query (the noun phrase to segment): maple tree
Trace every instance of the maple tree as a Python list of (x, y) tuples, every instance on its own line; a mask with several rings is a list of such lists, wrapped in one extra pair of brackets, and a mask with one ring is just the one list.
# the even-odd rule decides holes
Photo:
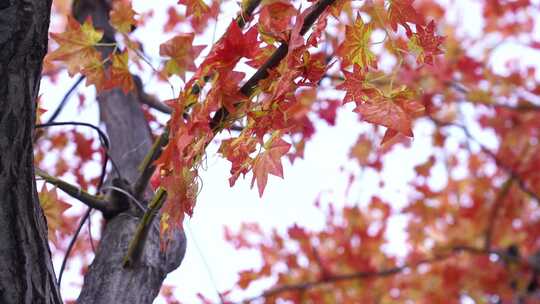
[[(534, 35), (540, 8), (529, 1), (481, 1), (480, 34), (470, 34), (464, 21), (460, 4), (441, 4), (430, 1), (396, 0), (241, 1), (235, 18), (226, 22), (222, 36), (206, 46), (195, 42), (220, 22), (228, 1), (181, 0), (167, 8), (166, 19), (161, 21), (164, 35), (154, 59), (146, 50), (153, 42), (137, 36), (137, 30), (156, 18), (152, 11), (136, 11), (131, 0), (29, 1), (0, 7), (0, 16), (5, 21), (0, 32), (0, 101), (3, 107), (0, 117), (0, 200), (0, 225), (6, 232), (0, 238), (0, 295), (4, 303), (62, 303), (59, 288), (69, 259), (81, 260), (84, 282), (77, 303), (151, 303), (161, 290), (166, 302), (179, 303), (170, 286), (162, 286), (164, 278), (181, 264), (187, 245), (182, 225), (185, 216), (196, 216), (196, 205), (201, 186), (200, 173), (211, 147), (216, 146), (218, 155), (230, 164), (229, 184), (232, 188), (240, 177), (251, 176), (251, 183), (263, 197), (270, 175), (284, 178), (283, 161), (299, 162), (316, 133), (318, 120), (335, 126), (340, 112), (355, 113), (362, 128), (342, 173), (348, 177), (346, 201), (320, 196), (315, 205), (327, 217), (324, 227), (318, 230), (294, 224), (284, 233), (266, 230), (257, 224), (245, 223), (236, 231), (227, 227), (224, 237), (238, 250), (255, 250), (261, 256), (261, 267), (240, 271), (236, 285), (219, 292), (220, 302), (309, 303), (460, 303), (464, 301), (483, 303), (540, 303), (540, 236), (539, 107), (540, 88), (536, 67), (523, 58), (497, 59), (501, 47), (507, 44), (538, 55), (539, 44)], [(102, 126), (73, 121), (55, 121), (66, 102), (82, 81), (95, 90)], [(55, 110), (44, 111), (39, 93), (40, 73), (52, 86), (64, 71), (78, 77)], [(407, 183), (405, 202), (400, 204), (388, 198), (385, 172), (403, 170), (408, 166), (416, 173)], [(405, 245), (397, 252), (386, 249), (392, 240), (392, 220), (404, 217)], [(427, 152), (427, 157), (403, 162), (403, 168), (388, 168), (388, 158), (407, 150)], [(364, 187), (366, 173), (379, 181), (366, 200), (353, 197), (351, 189)], [(104, 216), (100, 235), (81, 230), (92, 217), (92, 209)], [(150, 77), (156, 86), (169, 87), (173, 94), (162, 100), (146, 82)], [(255, 288), (271, 281), (256, 297), (239, 297), (243, 290)], [(81, 214), (65, 212), (79, 201), (89, 208)], [(56, 278), (51, 259), (57, 256), (63, 261)], [(80, 111), (91, 101), (79, 92)], [(47, 33), (51, 11), (57, 19)], [(426, 137), (427, 146), (417, 147), (418, 138)], [(503, 70), (496, 67), (496, 61), (507, 61)], [(89, 173), (91, 166), (99, 168), (97, 176)], [(35, 179), (42, 183), (38, 198)], [(199, 301), (213, 303), (202, 294)], [(47, 34), (51, 39), (47, 56)]]

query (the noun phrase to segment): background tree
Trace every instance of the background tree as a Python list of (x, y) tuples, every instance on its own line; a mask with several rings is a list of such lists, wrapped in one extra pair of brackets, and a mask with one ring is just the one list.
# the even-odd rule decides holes
[[(37, 133), (32, 136), (41, 61), (45, 50), (50, 3), (10, 2), (0, 10), (3, 22), (0, 28), (2, 90), (0, 184), (3, 233), (0, 282), (3, 303), (61, 302), (58, 290), (67, 259), (62, 264), (57, 282), (54, 276), (41, 212), (37, 205), (31, 150), (33, 142), (37, 176), (90, 207), (78, 217), (64, 215), (67, 206), (52, 187), (43, 184), (40, 196), (54, 253), (78, 258), (87, 264), (96, 252), (84, 280), (78, 303), (150, 303), (158, 293), (166, 275), (182, 262), (186, 243), (182, 227), (184, 214), (192, 215), (200, 185), (198, 176), (210, 145), (219, 145), (218, 154), (231, 163), (231, 187), (241, 175), (250, 174), (262, 196), (269, 174), (283, 177), (282, 158), (301, 159), (319, 119), (335, 125), (337, 111), (354, 111), (366, 125), (349, 155), (361, 168), (345, 168), (350, 190), (361, 186), (366, 172), (381, 182), (366, 198), (358, 200), (347, 191), (348, 204), (317, 203), (327, 216), (327, 225), (318, 232), (294, 224), (284, 236), (247, 223), (237, 234), (228, 230), (226, 236), (236, 247), (260, 250), (263, 267), (240, 272), (237, 288), (245, 289), (258, 280), (270, 278), (276, 282), (260, 295), (246, 300), (329, 303), (388, 302), (537, 302), (538, 242), (538, 112), (536, 69), (527, 62), (514, 60), (501, 73), (493, 63), (500, 48), (509, 44), (522, 50), (539, 48), (534, 33), (537, 5), (524, 1), (482, 3), (481, 34), (468, 35), (461, 23), (459, 5), (407, 0), (367, 1), (322, 0), (313, 2), (243, 1), (222, 37), (208, 47), (193, 44), (196, 35), (202, 35), (227, 6), (226, 2), (181, 1), (169, 9), (163, 30), (174, 35), (160, 45), (161, 64), (156, 66), (135, 34), (153, 14), (133, 11), (131, 1), (79, 0), (72, 3), (57, 0), (53, 7), (58, 16), (67, 15), (65, 29), (51, 35), (56, 44), (45, 61), (44, 75), (53, 82), (64, 66), (70, 75), (81, 75), (45, 123), (38, 116)], [(414, 124), (429, 140), (427, 159), (418, 159), (403, 208), (385, 199), (386, 158), (411, 146)], [(72, 92), (84, 80), (95, 88), (103, 131), (90, 124), (54, 121)], [(390, 220), (406, 214), (407, 247), (396, 253), (385, 250)], [(147, 92), (152, 89), (135, 74), (148, 75), (172, 87), (173, 98), (162, 102)], [(91, 230), (79, 233), (95, 208), (106, 219), (97, 245)], [(80, 132), (83, 127), (94, 128), (98, 142)], [(219, 294), (221, 302), (229, 302), (234, 295), (229, 289)], [(157, 111), (170, 115), (165, 121), (155, 117)], [(101, 171), (92, 177), (98, 155)]]

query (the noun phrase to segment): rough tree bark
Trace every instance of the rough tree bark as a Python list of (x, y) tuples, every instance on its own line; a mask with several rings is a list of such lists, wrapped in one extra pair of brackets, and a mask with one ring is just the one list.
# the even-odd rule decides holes
[(32, 142), (35, 117), (35, 104), (38, 92), (43, 58), (46, 52), (51, 0), (5, 0), (0, 2), (0, 227), (0, 303), (12, 303), (16, 304), (27, 303), (62, 303), (57, 286), (47, 239), (46, 223), (38, 201), (34, 176)]

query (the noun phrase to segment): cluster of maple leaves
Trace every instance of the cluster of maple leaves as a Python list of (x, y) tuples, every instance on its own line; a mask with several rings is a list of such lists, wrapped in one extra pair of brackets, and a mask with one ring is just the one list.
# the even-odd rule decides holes
[[(156, 163), (158, 167), (152, 179), (152, 186), (166, 188), (168, 195), (163, 211), (162, 231), (180, 229), (184, 214), (192, 215), (198, 191), (198, 171), (209, 144), (225, 129), (231, 132), (220, 143), (219, 154), (231, 163), (230, 186), (250, 172), (262, 196), (269, 174), (283, 177), (282, 158), (301, 159), (307, 142), (315, 132), (313, 121), (320, 118), (334, 125), (338, 109), (348, 110), (351, 102), (360, 120), (372, 124), (372, 134), (361, 134), (350, 155), (365, 170), (382, 171), (385, 156), (397, 144), (408, 145), (415, 120), (422, 117), (433, 123), (431, 158), (415, 168), (418, 178), (410, 182), (416, 197), (400, 212), (409, 216), (407, 227), (409, 249), (401, 260), (383, 251), (388, 220), (395, 209), (381, 198), (373, 197), (366, 207), (328, 208), (327, 228), (317, 233), (294, 225), (285, 237), (273, 232), (269, 237), (257, 225), (247, 225), (237, 234), (227, 232), (227, 238), (239, 248), (259, 249), (264, 260), (261, 269), (241, 272), (238, 287), (243, 288), (264, 277), (277, 278), (276, 285), (262, 296), (271, 304), (279, 299), (295, 302), (362, 303), (415, 300), (428, 303), (459, 302), (463, 295), (481, 302), (491, 297), (508, 300), (533, 294), (534, 265), (527, 261), (539, 248), (538, 191), (540, 184), (538, 149), (539, 107), (527, 98), (540, 92), (533, 67), (522, 73), (518, 65), (509, 67), (511, 75), (496, 74), (488, 64), (495, 47), (478, 56), (469, 53), (467, 48), (485, 44), (485, 37), (469, 38), (456, 32), (445, 20), (445, 8), (433, 2), (405, 0), (375, 1), (321, 0), (299, 4), (286, 1), (242, 1), (237, 18), (231, 21), (222, 37), (211, 46), (195, 46), (193, 42), (219, 15), (221, 1), (181, 0), (168, 10), (164, 30), (176, 35), (160, 45), (159, 55), (164, 58), (161, 67), (152, 67), (158, 80), (180, 77), (184, 84), (179, 95), (165, 102), (173, 111), (164, 129), (169, 139)], [(72, 76), (80, 72), (98, 92), (120, 87), (126, 93), (134, 90), (133, 67), (148, 64), (139, 42), (130, 34), (135, 27), (144, 25), (144, 18), (133, 11), (130, 0), (114, 0), (109, 20), (124, 43), (102, 43), (103, 31), (94, 27), (90, 19), (81, 25), (68, 16), (66, 31), (50, 35), (59, 47), (47, 55), (46, 65), (61, 62)], [(507, 15), (520, 16), (532, 5), (526, 0), (509, 2), (493, 0), (483, 3), (484, 34), (497, 33), (501, 40), (530, 33), (535, 23), (533, 18), (502, 18)], [(495, 151), (484, 147), (459, 119), (462, 103), (472, 104), (480, 127), (492, 129), (500, 143)], [(428, 182), (437, 162), (449, 168), (445, 188), (433, 190)], [(448, 129), (458, 129), (465, 138), (450, 156)], [(98, 149), (89, 142), (80, 144), (81, 163), (91, 160)], [(80, 163), (73, 171), (83, 189), (92, 184), (85, 180)], [(49, 138), (54, 147), (65, 146), (66, 135), (61, 133)], [(102, 58), (97, 48), (114, 48), (110, 58)], [(254, 69), (255, 73), (237, 71), (241, 62)], [(527, 47), (538, 49), (538, 41), (526, 40)], [(465, 168), (466, 176), (454, 177), (457, 168)], [(79, 141), (89, 140), (75, 132), (69, 135)], [(178, 27), (188, 25), (193, 31), (179, 33)], [(45, 202), (54, 195), (45, 190), (41, 192)], [(59, 176), (68, 169), (55, 168)]]

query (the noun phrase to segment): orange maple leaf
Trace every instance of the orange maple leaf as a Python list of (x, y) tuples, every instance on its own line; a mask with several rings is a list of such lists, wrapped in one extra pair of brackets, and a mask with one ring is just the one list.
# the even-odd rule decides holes
[(204, 46), (193, 46), (194, 33), (189, 34), (182, 34), (177, 36), (160, 45), (160, 55), (171, 58), (165, 63), (165, 72), (168, 76), (174, 74), (179, 76), (184, 80), (186, 71), (195, 71), (196, 67), (194, 63), (195, 59), (204, 48)]
[(104, 89), (106, 79), (103, 61), (100, 54), (97, 52), (91, 52), (88, 58), (86, 58), (87, 62), (81, 71), (81, 75), (82, 74), (86, 76), (86, 86), (93, 84), (98, 92)]
[(365, 74), (362, 70), (360, 66), (354, 64), (353, 72), (343, 71), (346, 80), (335, 88), (341, 90), (345, 90), (346, 94), (344, 98), (344, 103), (353, 102), (360, 103), (366, 101), (379, 94), (377, 89), (369, 85), (366, 79)]
[(177, 4), (181, 4), (186, 5), (186, 16), (188, 17), (193, 15), (196, 18), (201, 18), (202, 16), (210, 11), (210, 8), (205, 3), (203, 0), (179, 0)]
[(363, 68), (370, 66), (376, 68), (377, 66), (375, 54), (369, 49), (372, 30), (372, 25), (370, 24), (365, 25), (360, 16), (358, 16), (352, 26), (346, 26), (346, 34), (344, 42), (339, 47), (337, 54), (342, 58), (344, 67), (352, 64), (356, 64)]
[(184, 214), (192, 216), (198, 190), (198, 185), (196, 180), (198, 175), (196, 170), (192, 170), (185, 167), (181, 167), (170, 171), (167, 175), (159, 177), (160, 179), (159, 183), (167, 192), (167, 197), (162, 209), (162, 217), (160, 223), (160, 231), (165, 237), (162, 241), (162, 246), (166, 245), (167, 238), (170, 237), (172, 232), (182, 229), (182, 225)]
[(283, 170), (281, 162), (281, 157), (289, 151), (291, 145), (278, 137), (274, 137), (265, 144), (266, 149), (263, 153), (258, 155), (254, 160), (253, 167), (253, 172), (252, 187), (256, 179), (260, 197), (262, 197), (267, 182), (268, 174), (271, 174), (283, 178)]
[(116, 87), (121, 88), (125, 94), (134, 89), (134, 82), (128, 66), (129, 61), (128, 52), (124, 51), (123, 53), (117, 54), (112, 54), (112, 65), (110, 69), (110, 76), (107, 84), (107, 88), (111, 88)]
[(48, 235), (49, 239), (55, 243), (57, 242), (56, 233), (62, 226), (62, 214), (72, 206), (58, 199), (56, 187), (47, 190), (46, 184), (44, 183), (41, 190), (38, 194), (41, 207), (42, 208), (47, 220), (48, 230)]
[(116, 0), (113, 4), (112, 10), (110, 12), (110, 23), (118, 32), (122, 33), (127, 34), (131, 32), (133, 28), (137, 23), (134, 17), (136, 14), (132, 8), (131, 1), (120, 0)]
[(95, 29), (90, 18), (88, 19), (81, 25), (73, 18), (68, 16), (68, 24), (67, 29), (65, 32), (57, 34), (55, 33), (51, 33), (51, 37), (59, 44), (59, 48), (48, 54), (46, 60), (51, 61), (63, 61), (67, 66), (69, 75), (72, 76), (80, 71), (85, 67), (93, 63), (92, 59), (100, 56), (96, 49), (94, 47), (102, 38), (103, 32)]

